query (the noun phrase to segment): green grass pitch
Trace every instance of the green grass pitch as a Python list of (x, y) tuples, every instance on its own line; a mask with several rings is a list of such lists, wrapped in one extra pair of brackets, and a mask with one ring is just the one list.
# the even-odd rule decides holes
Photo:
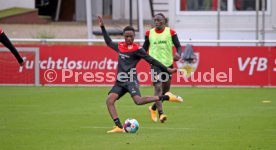
[[(159, 150), (249, 150), (276, 150), (276, 89), (272, 88), (171, 88), (171, 91), (176, 94), (181, 95), (185, 100), (184, 104), (164, 102), (164, 110), (168, 117), (168, 121), (164, 124), (151, 122), (149, 115), (148, 108), (149, 104), (142, 106), (136, 106), (128, 94), (121, 99), (116, 103), (119, 115), (122, 122), (129, 117), (137, 119), (140, 124), (140, 128), (136, 134), (107, 134), (106, 131), (112, 129), (113, 123), (109, 115), (105, 104), (105, 100), (110, 87), (0, 87), (0, 149), (3, 150), (115, 150), (132, 150), (139, 149), (150, 150), (154, 149)], [(144, 96), (153, 94), (153, 87), (142, 87), (141, 92)]]

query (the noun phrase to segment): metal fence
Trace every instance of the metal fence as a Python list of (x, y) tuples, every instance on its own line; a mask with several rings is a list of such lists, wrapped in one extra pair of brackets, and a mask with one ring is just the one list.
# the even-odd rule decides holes
[[(250, 44), (262, 45), (266, 46), (268, 45), (272, 46), (276, 46), (276, 40), (180, 40), (180, 43), (201, 44), (207, 44), (220, 45), (224, 43), (239, 44)], [(31, 42), (38, 42), (43, 44), (55, 42), (53, 43), (86, 43), (90, 44), (95, 43), (103, 43), (104, 41), (104, 39), (27, 39), (22, 38), (18, 39), (10, 39), (14, 42), (22, 42), (26, 43)], [(139, 43), (143, 43), (144, 41), (144, 39), (135, 39), (135, 42)], [(120, 42), (124, 41), (124, 39), (113, 39), (114, 42)]]

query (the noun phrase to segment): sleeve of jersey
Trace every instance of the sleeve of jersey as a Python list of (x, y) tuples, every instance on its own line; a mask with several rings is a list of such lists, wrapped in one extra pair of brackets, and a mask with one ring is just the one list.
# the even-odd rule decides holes
[(176, 30), (170, 29), (170, 32), (172, 37), (172, 41), (176, 48), (177, 53), (180, 55), (181, 55), (182, 49), (182, 48), (177, 35), (175, 31)]
[(176, 35), (176, 31), (172, 29), (170, 29), (171, 36)]
[(104, 26), (101, 26), (102, 33), (104, 38), (105, 42), (107, 45), (108, 46), (114, 50), (118, 52), (119, 51), (118, 48), (118, 44), (117, 44), (113, 42), (112, 41), (112, 40), (106, 30)]
[(150, 45), (148, 36), (145, 36), (145, 41), (143, 45), (143, 47), (147, 52), (148, 50)]
[(20, 55), (17, 50), (11, 42), (9, 38), (8, 38), (4, 32), (3, 31), (0, 35), (0, 41), (3, 45), (9, 49), (16, 58), (19, 63), (21, 64), (23, 61), (22, 57)]
[(148, 31), (150, 30), (146, 31), (145, 40), (143, 44), (143, 48), (147, 51), (148, 51), (150, 45), (149, 41), (149, 37), (150, 31)]
[(160, 62), (153, 58), (149, 55), (148, 55), (144, 49), (142, 48), (136, 51), (138, 56), (138, 57), (142, 58), (148, 62), (150, 64), (160, 68), (163, 72), (168, 72), (167, 69), (167, 67), (160, 63)]

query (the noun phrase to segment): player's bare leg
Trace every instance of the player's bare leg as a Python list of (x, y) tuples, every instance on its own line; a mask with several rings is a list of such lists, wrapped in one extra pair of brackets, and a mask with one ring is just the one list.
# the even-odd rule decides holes
[[(143, 105), (149, 103), (160, 101), (160, 96), (150, 96), (142, 97), (138, 95), (133, 96), (132, 98), (136, 105)], [(166, 97), (164, 96), (162, 97), (161, 95), (161, 100), (168, 100), (169, 98), (167, 95)], [(166, 98), (163, 98), (164, 97)]]
[(168, 92), (170, 91), (171, 84), (171, 80), (170, 78), (167, 82), (163, 82), (162, 85), (162, 93), (163, 95)]
[(123, 133), (124, 131), (123, 127), (118, 116), (118, 114), (115, 107), (115, 103), (117, 100), (119, 96), (117, 95), (119, 94), (114, 93), (110, 93), (107, 98), (106, 102), (109, 113), (114, 122), (116, 126), (114, 126), (112, 130), (106, 132), (109, 133)]
[[(162, 112), (163, 108), (162, 107), (162, 103), (161, 106), (156, 103), (158, 105), (156, 105), (158, 109), (159, 115), (159, 119), (161, 123), (164, 123), (167, 119), (168, 118), (167, 115), (166, 115)], [(170, 78), (167, 82), (163, 82), (162, 84), (162, 88), (160, 89), (162, 89), (162, 93), (161, 94), (163, 95), (168, 92), (169, 92), (171, 83), (171, 79)], [(159, 107), (161, 107), (161, 111), (160, 109)]]
[[(151, 117), (154, 122), (157, 122), (157, 111), (158, 109), (159, 117), (162, 116), (162, 119), (160, 121), (163, 123), (167, 118), (167, 116), (163, 114), (163, 110), (162, 103), (161, 101), (157, 101), (159, 102), (155, 102), (149, 109), (150, 109)], [(155, 83), (154, 86), (154, 95), (157, 96), (163, 95), (162, 94), (162, 83)]]
[[(159, 118), (160, 122), (163, 123), (167, 120), (167, 115), (164, 114), (163, 110), (163, 106), (161, 101), (157, 101), (159, 102), (155, 102), (155, 104), (154, 104), (149, 108), (151, 115), (152, 120), (155, 122), (157, 122), (157, 111), (155, 110), (158, 110)], [(163, 93), (163, 88), (162, 90), (163, 83), (159, 82), (160, 83), (155, 83), (154, 86), (154, 94), (157, 95), (165, 95), (161, 93)]]
[[(171, 79), (170, 78), (167, 82), (160, 83), (156, 83), (154, 86), (155, 88), (155, 95), (159, 94), (162, 95), (170, 95), (170, 96), (175, 98), (171, 99), (172, 102), (183, 102), (183, 99), (179, 96), (174, 95), (168, 91), (170, 91), (171, 81)], [(167, 120), (167, 117), (164, 113), (163, 115), (162, 101), (159, 101), (154, 104), (149, 108), (151, 113), (152, 119), (153, 121), (157, 122), (157, 117), (155, 114), (156, 114), (156, 109), (158, 109), (159, 117), (160, 122), (163, 123)], [(155, 120), (155, 118), (152, 118), (156, 116), (156, 121)], [(161, 106), (160, 104), (161, 102)]]
[(182, 99), (178, 99), (181, 98), (181, 97), (174, 95), (170, 93), (171, 94), (166, 93), (165, 95), (157, 96), (148, 96), (142, 97), (138, 95), (136, 95), (132, 96), (132, 98), (136, 105), (143, 105), (149, 103), (160, 101), (178, 102), (182, 102)]

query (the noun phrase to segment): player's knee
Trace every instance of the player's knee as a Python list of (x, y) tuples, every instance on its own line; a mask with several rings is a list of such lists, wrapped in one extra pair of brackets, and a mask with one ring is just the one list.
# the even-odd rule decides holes
[(142, 99), (140, 98), (136, 98), (135, 100), (134, 98), (134, 103), (137, 105), (143, 105)]
[(106, 101), (106, 105), (110, 105), (110, 101), (107, 97)]
[(115, 102), (116, 101), (110, 98), (107, 98), (106, 100), (106, 104), (109, 105), (114, 105)]
[(140, 96), (141, 95), (136, 95), (132, 97), (133, 100), (136, 105), (143, 105), (143, 103), (144, 105), (143, 100)]
[(138, 105), (143, 105), (142, 101), (135, 101), (135, 104)]

